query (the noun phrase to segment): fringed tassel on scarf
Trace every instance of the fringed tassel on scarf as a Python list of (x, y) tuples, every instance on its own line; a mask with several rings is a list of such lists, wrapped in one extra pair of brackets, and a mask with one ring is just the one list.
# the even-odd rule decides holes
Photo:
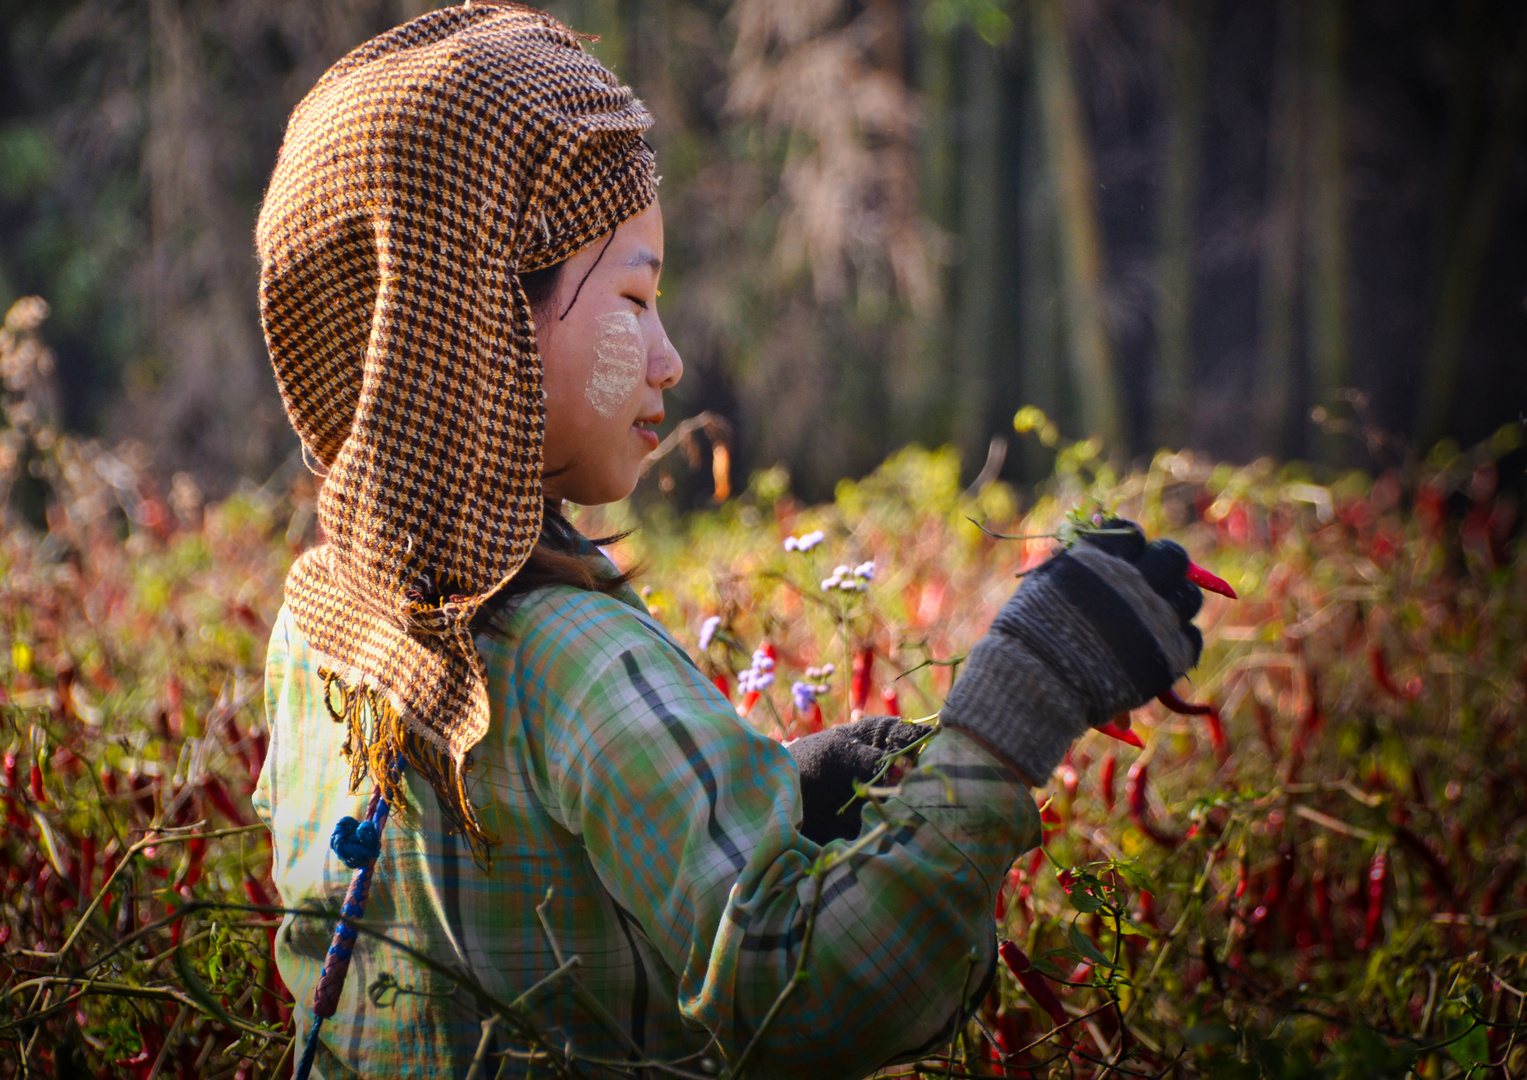
[(472, 763), (470, 753), (459, 763), (447, 752), (409, 730), (386, 695), (369, 686), (349, 687), (335, 671), (320, 667), (317, 674), (325, 683), (324, 701), (332, 720), (345, 725), (346, 741), (342, 750), (351, 767), (350, 792), (356, 792), (369, 775), (394, 813), (402, 817), (407, 804), (402, 791), (402, 770), (394, 766), (400, 760), (408, 765), (435, 790), (447, 826), (464, 837), (475, 863), (486, 871), (491, 868), (492, 837), (483, 828), (467, 787), (467, 775)]

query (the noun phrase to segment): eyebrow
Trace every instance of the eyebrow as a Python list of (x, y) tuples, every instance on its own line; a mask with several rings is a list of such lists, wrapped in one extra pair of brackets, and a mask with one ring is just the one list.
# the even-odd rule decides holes
[(660, 273), (663, 265), (662, 259), (649, 249), (641, 247), (631, 257), (626, 260), (626, 266), (633, 269), (645, 266), (651, 268), (654, 273)]

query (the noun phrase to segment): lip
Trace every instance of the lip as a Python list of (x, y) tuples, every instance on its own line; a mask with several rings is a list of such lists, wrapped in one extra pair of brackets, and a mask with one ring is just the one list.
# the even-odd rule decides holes
[(662, 413), (652, 417), (639, 417), (636, 422), (632, 424), (632, 429), (647, 446), (649, 452), (656, 449), (660, 442), (659, 436), (653, 428), (663, 420)]

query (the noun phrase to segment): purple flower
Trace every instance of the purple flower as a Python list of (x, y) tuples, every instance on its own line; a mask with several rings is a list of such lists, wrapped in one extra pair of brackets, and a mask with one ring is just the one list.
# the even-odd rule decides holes
[(701, 651), (707, 650), (712, 642), (721, 622), (720, 616), (710, 616), (703, 621), (698, 640), (698, 646)]
[(818, 529), (804, 534), (798, 537), (794, 536), (787, 537), (783, 544), (786, 551), (794, 551), (807, 552), (819, 544), (824, 540), (824, 533)]
[(797, 681), (792, 684), (791, 691), (796, 708), (802, 712), (808, 711), (816, 699), (819, 688), (807, 682)]
[(876, 567), (873, 560), (859, 564), (853, 571), (854, 576), (867, 581), (873, 580)]

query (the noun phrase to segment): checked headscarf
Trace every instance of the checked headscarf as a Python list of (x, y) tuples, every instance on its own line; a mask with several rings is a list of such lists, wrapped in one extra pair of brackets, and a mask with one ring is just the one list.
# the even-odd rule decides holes
[(331, 715), (346, 724), (353, 791), (369, 773), (384, 789), (395, 785), (398, 755), (432, 784), (447, 816), (483, 860), (490, 846), (467, 785), (471, 751), (490, 722), (484, 671), (470, 632), (474, 614), (522, 567), (541, 531), (544, 405), (532, 313), (516, 275), (557, 263), (647, 207), (657, 195), (653, 156), (641, 136), (652, 124), (644, 106), (582, 47), (580, 37), (544, 13), (515, 5), (479, 2), (427, 13), (360, 46), (329, 69), (293, 112), (257, 224), (261, 318), (280, 393), (305, 452), (328, 472), (317, 505), (324, 542), (299, 557), (286, 580), (286, 604), (321, 661)]

